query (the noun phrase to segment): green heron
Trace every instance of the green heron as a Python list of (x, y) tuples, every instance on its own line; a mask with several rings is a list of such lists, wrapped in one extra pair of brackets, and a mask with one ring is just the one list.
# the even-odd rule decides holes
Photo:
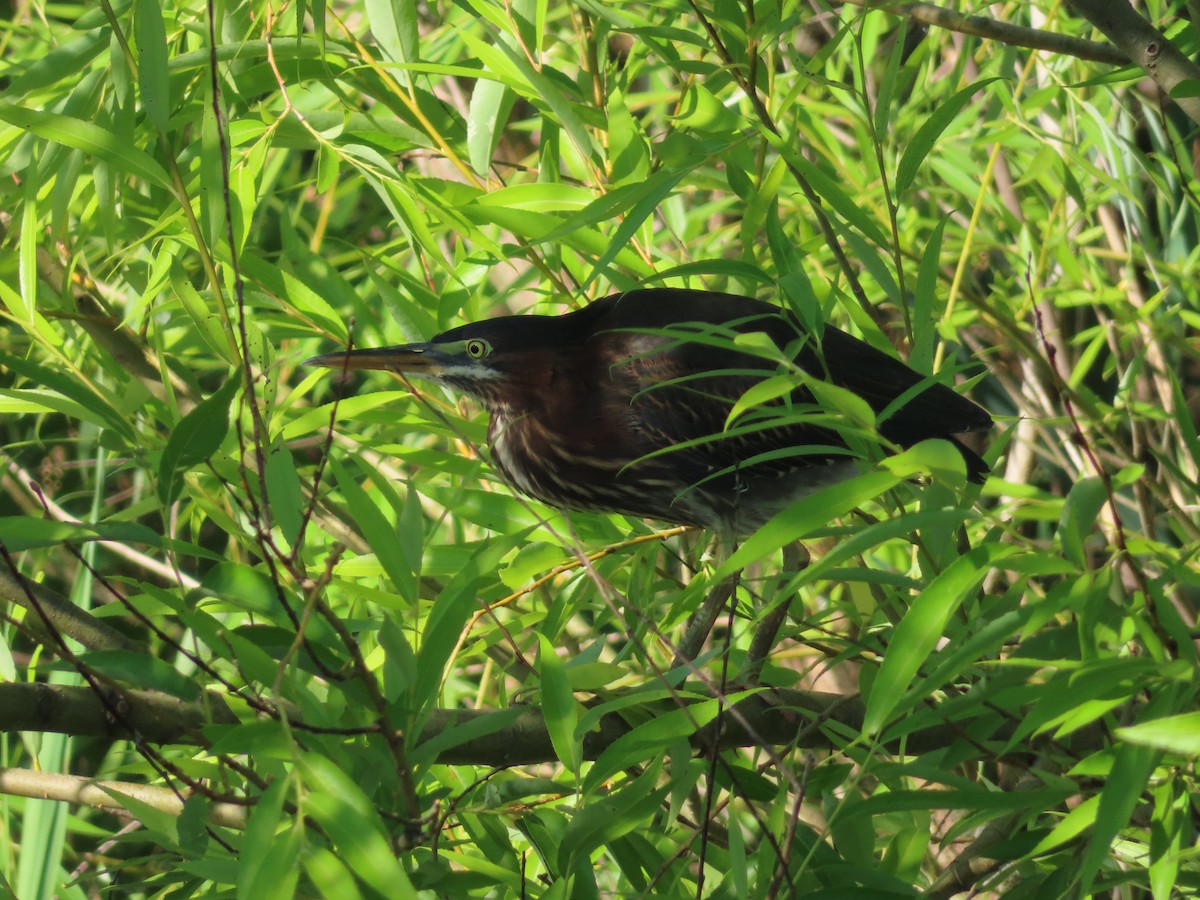
[[(951, 435), (991, 428), (992, 420), (982, 408), (873, 347), (827, 324), (816, 341), (792, 312), (746, 297), (678, 289), (647, 289), (612, 295), (562, 316), (506, 316), (451, 329), (424, 343), (330, 353), (308, 360), (305, 364), (346, 369), (378, 369), (430, 378), (476, 398), (490, 413), (488, 439), (495, 462), (516, 490), (559, 508), (611, 512), (705, 527), (726, 535), (748, 534), (801, 496), (861, 471), (862, 441), (819, 407), (820, 381), (850, 390), (876, 413), (879, 436), (904, 448), (930, 437), (950, 440), (963, 456), (970, 480), (982, 483), (988, 469), (983, 460)], [(756, 384), (768, 401), (730, 420), (735, 404)]]

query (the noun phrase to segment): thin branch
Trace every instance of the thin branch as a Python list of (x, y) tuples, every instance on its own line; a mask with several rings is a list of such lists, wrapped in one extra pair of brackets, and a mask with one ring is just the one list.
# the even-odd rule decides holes
[[(112, 794), (125, 795), (167, 814), (178, 817), (183, 813), (184, 801), (171, 790), (142, 784), (112, 781), (101, 781), (69, 775), (20, 769), (0, 768), (0, 794), (60, 801), (117, 812), (128, 812)], [(238, 829), (245, 828), (247, 815), (245, 806), (217, 801), (208, 806), (208, 824)]]
[[(45, 626), (73, 639), (88, 650), (120, 650), (139, 653), (144, 652), (144, 646), (120, 633), (52, 590), (0, 565), (0, 601), (20, 606), (30, 613), (25, 624), (40, 631), (41, 616), (45, 617)], [(53, 641), (47, 640), (45, 645), (54, 648)]]
[(967, 15), (929, 3), (921, 2), (902, 3), (885, 0), (840, 0), (844, 3), (870, 9), (880, 9), (898, 15), (905, 16), (916, 22), (1013, 46), (1046, 51), (1090, 61), (1122, 65), (1130, 64), (1129, 56), (1110, 45), (1023, 26), (1014, 25), (983, 16)]

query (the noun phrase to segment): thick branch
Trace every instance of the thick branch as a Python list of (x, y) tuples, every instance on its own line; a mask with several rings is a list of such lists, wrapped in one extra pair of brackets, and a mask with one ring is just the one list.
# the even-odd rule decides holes
[(239, 722), (219, 694), (209, 693), (207, 704), (191, 703), (157, 691), (131, 690), (114, 690), (109, 702), (114, 705), (120, 717), (114, 717), (99, 696), (88, 686), (71, 686), (36, 683), (0, 684), (0, 732), (17, 732), (24, 731), (135, 740), (142, 739), (155, 744), (194, 743), (201, 727), (210, 723), (233, 724)]
[[(154, 691), (120, 691), (124, 721), (114, 721), (94, 693), (87, 687), (32, 684), (0, 684), (0, 732), (34, 731), (128, 739), (141, 738), (154, 743), (194, 743), (198, 727), (213, 721), (227, 725), (238, 721), (219, 694), (208, 694), (208, 703), (188, 703)], [(498, 767), (544, 763), (557, 760), (542, 710), (533, 706), (491, 710), (433, 710), (412, 752), (424, 764), (476, 765)], [(772, 745), (831, 750), (842, 742), (836, 737), (860, 733), (864, 714), (862, 702), (842, 695), (791, 690), (766, 689), (735, 704), (739, 717), (725, 717), (717, 743), (720, 749), (755, 746), (764, 741)], [(918, 753), (945, 748), (961, 738), (968, 727), (982, 727), (980, 720), (924, 728), (904, 736), (905, 752)], [(584, 740), (583, 757), (592, 761), (632, 728), (622, 716), (610, 713)], [(1001, 752), (1016, 724), (997, 720), (994, 732), (979, 731), (978, 743), (995, 741), (996, 757), (1027, 757), (1032, 749), (1024, 745)], [(708, 749), (715, 737), (712, 725), (694, 733), (689, 742), (698, 751)], [(1075, 737), (1081, 746), (1098, 746), (1103, 736), (1081, 730)], [(671, 703), (662, 703), (662, 714), (678, 707)]]
[[(1191, 61), (1149, 22), (1140, 16), (1126, 0), (1070, 0), (1071, 7), (1104, 34), (1168, 94), (1184, 80), (1200, 80), (1200, 67)], [(1173, 99), (1192, 120), (1200, 124), (1200, 97), (1179, 97)]]

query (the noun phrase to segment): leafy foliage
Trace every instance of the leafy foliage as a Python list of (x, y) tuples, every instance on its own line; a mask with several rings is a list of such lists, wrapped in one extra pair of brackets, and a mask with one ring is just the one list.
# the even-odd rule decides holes
[[(699, 3), (199, 3), (103, 2), (10, 8), (3, 29), (0, 433), (3, 437), (0, 591), (9, 603), (0, 662), (4, 767), (107, 778), (89, 807), (11, 800), (3, 872), (19, 896), (147, 895), (336, 896), (950, 896), (966, 889), (1009, 897), (1184, 896), (1196, 893), (1197, 628), (1197, 413), (1200, 262), (1196, 124), (1144, 85), (1140, 71), (953, 33), (850, 4)], [(566, 515), (513, 495), (487, 461), (479, 412), (456, 398), (382, 374), (351, 382), (298, 364), (340, 346), (395, 344), (500, 312), (559, 312), (609, 292), (652, 283), (763, 296), (788, 305), (816, 332), (829, 320), (971, 394), (999, 419), (986, 454), (995, 471), (983, 490), (964, 485), (941, 444), (921, 445), (791, 508), (727, 555), (698, 534), (610, 516)], [(731, 601), (694, 666), (674, 657), (689, 617), (709, 596)], [(1054, 3), (1003, 4), (1006, 21), (1087, 37), (1087, 27)], [(1147, 4), (1169, 37), (1194, 50), (1197, 34), (1174, 4)]]

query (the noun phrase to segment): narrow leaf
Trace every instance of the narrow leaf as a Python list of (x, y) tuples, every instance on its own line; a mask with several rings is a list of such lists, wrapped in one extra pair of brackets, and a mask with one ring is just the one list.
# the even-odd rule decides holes
[(1190, 757), (1200, 756), (1200, 712), (1190, 712), (1177, 715), (1156, 719), (1116, 730), (1116, 737), (1130, 743)]
[(85, 665), (109, 679), (126, 683), (144, 689), (157, 690), (187, 701), (195, 701), (199, 696), (199, 688), (195, 683), (175, 670), (171, 665), (155, 657), (139, 655), (122, 650), (102, 650), (85, 653), (81, 658)]
[(950, 125), (975, 94), (991, 83), (1000, 80), (999, 76), (980, 80), (961, 90), (940, 107), (924, 122), (908, 145), (899, 163), (896, 176), (896, 195), (901, 194), (911, 185), (920, 166), (931, 150), (940, 136)]
[(137, 0), (135, 15), (137, 46), (139, 51), (138, 66), (138, 78), (141, 103), (149, 122), (161, 132), (167, 129), (171, 105), (168, 79), (166, 34), (162, 16), (162, 5), (154, 0)]
[(578, 711), (571, 687), (564, 673), (562, 662), (558, 658), (552, 645), (545, 635), (539, 635), (539, 670), (541, 674), (542, 701), (543, 713), (552, 744), (559, 758), (572, 772), (577, 774), (581, 760), (581, 743), (574, 737), (578, 718)]
[(146, 153), (110, 131), (93, 123), (70, 117), (16, 106), (0, 100), (0, 119), (30, 131), (47, 140), (84, 151), (126, 173), (164, 188), (171, 188), (170, 178), (160, 164)]
[(281, 529), (285, 538), (290, 544), (295, 540), (300, 528), (304, 507), (304, 500), (300, 482), (292, 455), (286, 446), (279, 444), (267, 454), (265, 475), (271, 514)]
[(1013, 547), (992, 544), (975, 548), (957, 559), (932, 581), (915, 600), (893, 633), (884, 659), (867, 700), (863, 729), (866, 734), (877, 735), (908, 692), (913, 679), (943, 634), (950, 616), (963, 600), (967, 593), (979, 583), (995, 561), (1015, 551)]
[(412, 603), (416, 598), (416, 579), (397, 538), (395, 526), (390, 522), (376, 503), (356, 481), (347, 469), (335, 460), (331, 459), (330, 466), (340, 491), (348, 506), (360, 533), (372, 550), (397, 591)]
[(299, 757), (299, 768), (310, 791), (304, 796), (303, 809), (316, 820), (356, 877), (383, 897), (413, 897), (417, 894), (385, 836), (386, 832), (374, 805), (355, 781), (329, 760), (314, 753), (308, 753)]
[(831, 520), (843, 515), (895, 486), (901, 479), (890, 472), (874, 471), (828, 487), (814, 493), (781, 512), (744, 542), (713, 575), (714, 581), (726, 577), (782, 547), (806, 536), (818, 529), (826, 527)]
[(231, 376), (220, 389), (197, 406), (180, 421), (169, 437), (160, 462), (158, 490), (160, 500), (166, 505), (171, 503), (177, 495), (184, 474), (193, 467), (206, 460), (219, 449), (229, 429), (231, 405), (240, 383), (238, 378)]

